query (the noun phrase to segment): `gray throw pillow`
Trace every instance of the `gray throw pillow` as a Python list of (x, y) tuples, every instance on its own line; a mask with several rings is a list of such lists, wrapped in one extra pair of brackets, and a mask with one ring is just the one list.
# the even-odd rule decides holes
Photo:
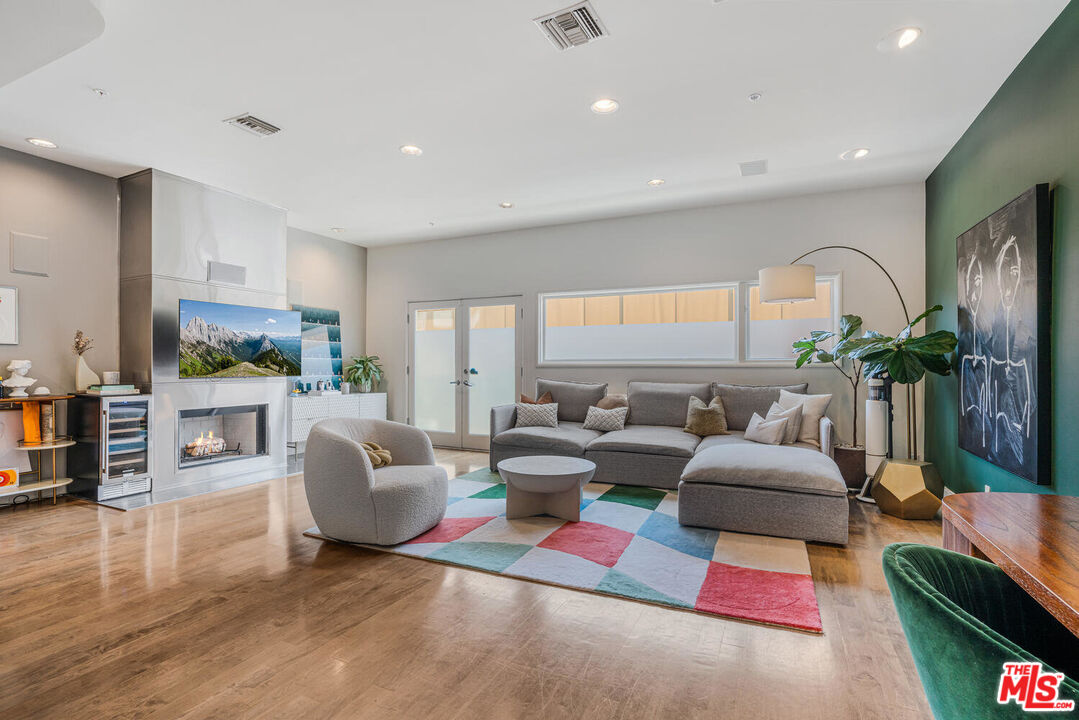
[(558, 428), (558, 403), (538, 404), (516, 403), (516, 427), (547, 427)]
[(732, 430), (743, 430), (747, 428), (749, 421), (754, 413), (764, 416), (773, 402), (780, 401), (781, 389), (794, 393), (804, 393), (808, 387), (807, 383), (783, 386), (748, 386), (713, 383), (712, 388), (714, 395), (722, 399), (726, 412), (728, 428)]
[(628, 407), (623, 407), (608, 409), (603, 409), (596, 406), (588, 407), (587, 415), (583, 424), (584, 429), (606, 432), (620, 431), (624, 429), (625, 422), (629, 409)]
[(725, 411), (722, 401), (719, 397), (713, 398), (708, 405), (695, 396), (690, 396), (688, 404), (688, 409), (684, 431), (703, 437), (715, 435), (725, 435), (730, 434), (727, 428)]
[(596, 406), (606, 393), (607, 383), (598, 384), (549, 380), (540, 378), (536, 382), (536, 393), (541, 396), (545, 393), (550, 392), (554, 402), (561, 407), (559, 419), (575, 422), (584, 422), (589, 406)]

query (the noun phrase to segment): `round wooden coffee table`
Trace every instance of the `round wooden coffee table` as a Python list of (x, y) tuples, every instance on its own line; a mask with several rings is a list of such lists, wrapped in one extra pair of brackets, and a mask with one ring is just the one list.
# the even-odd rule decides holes
[(544, 514), (575, 522), (579, 521), (582, 498), (582, 488), (593, 476), (596, 466), (593, 462), (579, 458), (556, 456), (525, 456), (502, 460), (496, 467), (507, 486), (506, 503), (506, 517), (511, 519)]

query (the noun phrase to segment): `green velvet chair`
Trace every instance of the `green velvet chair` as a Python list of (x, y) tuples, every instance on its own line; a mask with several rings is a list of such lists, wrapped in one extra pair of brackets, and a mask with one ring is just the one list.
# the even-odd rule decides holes
[(1044, 672), (1064, 672), (1059, 698), (1076, 700), (1075, 716), (1079, 714), (1079, 640), (1001, 570), (991, 563), (939, 548), (913, 544), (893, 544), (886, 547), (882, 558), (885, 575), (930, 705), (937, 720), (984, 720), (1000, 718), (1070, 717), (1070, 712), (1025, 712), (1014, 702), (1001, 706), (996, 699), (1004, 662), (1042, 662)]

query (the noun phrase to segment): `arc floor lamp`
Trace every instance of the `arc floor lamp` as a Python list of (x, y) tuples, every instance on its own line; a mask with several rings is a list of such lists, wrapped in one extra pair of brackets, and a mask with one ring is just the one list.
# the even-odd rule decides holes
[[(904, 299), (894, 278), (880, 262), (867, 253), (855, 247), (843, 245), (825, 245), (802, 254), (786, 265), (766, 267), (759, 270), (759, 300), (764, 303), (794, 303), (814, 300), (816, 296), (816, 269), (814, 265), (800, 263), (807, 256), (826, 250), (844, 250), (853, 252), (869, 260), (884, 274), (895, 291), (906, 322), (910, 323), (909, 313)], [(917, 423), (915, 415), (915, 386), (908, 383), (905, 387), (906, 397), (906, 415), (907, 459), (917, 458)], [(868, 477), (858, 498), (872, 503), (867, 494), (869, 483)], [(886, 423), (888, 435), (886, 442), (887, 456), (891, 458), (890, 423)], [(867, 474), (872, 475), (873, 470), (867, 465)], [(867, 427), (867, 451), (869, 442)], [(867, 424), (870, 417), (867, 412)]]

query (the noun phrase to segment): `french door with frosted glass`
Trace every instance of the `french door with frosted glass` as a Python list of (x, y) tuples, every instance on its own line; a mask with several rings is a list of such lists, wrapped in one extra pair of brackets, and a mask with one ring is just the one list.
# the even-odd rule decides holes
[(520, 296), (411, 303), (408, 308), (409, 340), (409, 423), (426, 431), (436, 446), (484, 450), (489, 449), (489, 420), (491, 407), (515, 402), (520, 391), (522, 368), (521, 300)]

